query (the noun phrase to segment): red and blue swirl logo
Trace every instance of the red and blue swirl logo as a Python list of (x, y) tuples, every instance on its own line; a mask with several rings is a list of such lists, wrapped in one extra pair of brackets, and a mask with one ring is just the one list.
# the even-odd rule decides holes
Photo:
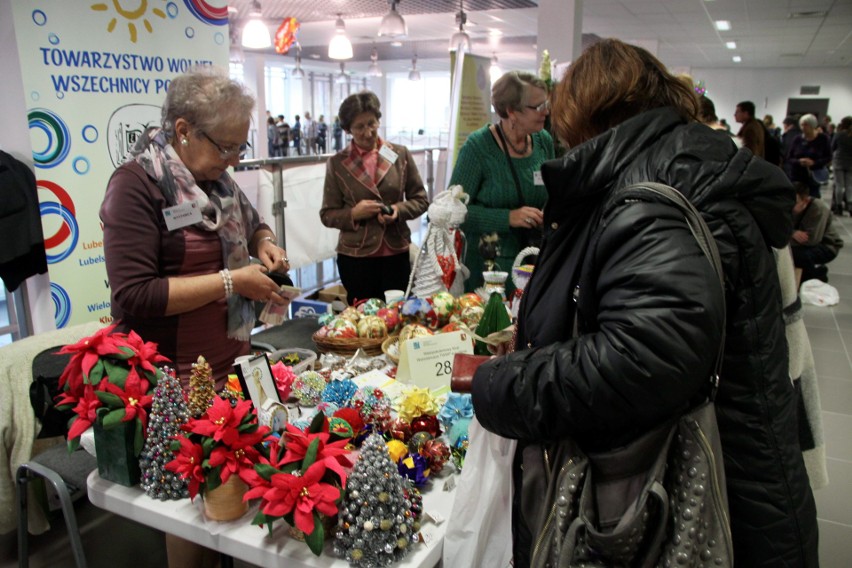
[(61, 286), (53, 282), (50, 285), (51, 298), (54, 305), (54, 315), (56, 327), (59, 329), (66, 327), (71, 315), (71, 303), (70, 298), (66, 290)]
[(204, 0), (183, 0), (189, 10), (197, 19), (210, 25), (216, 25), (218, 26), (227, 25), (228, 21), (227, 4), (217, 7)]
[(48, 264), (55, 264), (67, 258), (75, 249), (79, 239), (79, 229), (76, 217), (76, 212), (74, 203), (67, 191), (59, 185), (53, 182), (45, 180), (37, 180), (38, 189), (44, 189), (52, 195), (53, 199), (42, 200), (39, 205), (43, 227), (53, 226), (53, 221), (46, 221), (47, 217), (55, 215), (59, 217), (59, 227), (54, 234), (45, 238), (45, 244), (46, 256)]
[(32, 143), (35, 166), (41, 168), (53, 168), (66, 158), (70, 149), (70, 137), (68, 128), (64, 121), (53, 111), (42, 108), (34, 108), (28, 112), (28, 119)]

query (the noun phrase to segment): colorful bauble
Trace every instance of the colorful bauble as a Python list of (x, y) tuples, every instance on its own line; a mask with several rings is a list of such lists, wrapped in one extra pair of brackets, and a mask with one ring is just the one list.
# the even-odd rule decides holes
[(358, 391), (354, 396), (352, 400), (352, 405), (359, 410), (360, 415), (366, 424), (372, 424), (379, 430), (385, 430), (391, 419), (390, 411), (391, 411), (389, 400), (380, 389), (370, 386), (366, 386)]
[(355, 338), (358, 336), (358, 332), (356, 324), (350, 320), (342, 317), (338, 317), (331, 321), (327, 326), (328, 330), (327, 337), (332, 338)]
[(410, 298), (403, 303), (400, 313), (404, 324), (409, 324), (418, 323), (424, 325), (433, 330), (438, 328), (438, 317), (429, 301), (421, 298)]
[(461, 309), (467, 308), (473, 306), (478, 306), (483, 307), (482, 300), (478, 294), (472, 292), (465, 294), (458, 299), (458, 302)]
[(448, 292), (438, 292), (432, 296), (431, 301), (433, 310), (438, 317), (438, 326), (443, 326), (447, 324), (451, 315), (459, 310), (459, 305), (457, 300), (453, 295)]
[(353, 397), (358, 389), (357, 385), (350, 379), (332, 380), (326, 385), (322, 393), (322, 401), (329, 403), (333, 403), (337, 408), (349, 406)]
[(351, 425), (345, 420), (341, 418), (332, 416), (329, 420), (329, 433), (337, 436), (341, 438), (352, 438), (356, 435)]
[(386, 337), (388, 334), (388, 330), (386, 324), (383, 319), (375, 315), (365, 315), (358, 321), (357, 326), (358, 336), (362, 338), (378, 339)]
[(425, 485), (428, 481), (430, 473), (428, 461), (420, 455), (411, 453), (397, 463), (399, 473), (403, 476), (409, 479), (417, 486)]
[(438, 413), (438, 418), (444, 426), (445, 429), (450, 430), (458, 420), (473, 418), (474, 412), (471, 394), (454, 393), (450, 393), (446, 401)]
[(320, 374), (314, 371), (305, 371), (297, 376), (292, 385), (292, 392), (302, 405), (307, 406), (314, 406), (320, 401), (322, 393), (326, 386), (326, 381)]
[(324, 402), (322, 401), (317, 404), (316, 408), (317, 412), (322, 412), (325, 416), (329, 418), (333, 416), (335, 412), (339, 411), (339, 407), (337, 404), (330, 402)]
[(462, 437), (467, 438), (469, 426), (472, 418), (462, 418), (457, 420), (456, 420), (448, 434), (448, 438), (451, 445), (455, 446)]
[(401, 459), (408, 454), (408, 448), (406, 444), (399, 440), (391, 440), (386, 443), (392, 462), (397, 463)]
[(321, 315), (318, 319), (318, 323), (323, 326), (328, 325), (331, 321), (337, 317), (333, 312), (328, 312)]
[(481, 306), (470, 306), (461, 310), (460, 318), (463, 323), (472, 329), (476, 327), (484, 314), (484, 308)]
[(471, 332), (470, 328), (464, 323), (459, 320), (449, 323), (440, 329), (440, 333), (447, 333), (456, 331)]
[(361, 314), (355, 307), (351, 307), (351, 306), (346, 308), (340, 313), (338, 317), (352, 321), (353, 323), (357, 323), (361, 319)]
[(354, 408), (348, 407), (346, 408), (341, 408), (334, 413), (333, 418), (338, 418), (347, 422), (350, 426), (355, 437), (364, 429), (365, 424), (358, 410)]
[(414, 323), (416, 324), (406, 324), (401, 330), (399, 336), (399, 341), (400, 345), (405, 341), (413, 338), (433, 335), (432, 331), (423, 325)]
[(388, 334), (392, 334), (399, 328), (401, 321), (398, 309), (394, 307), (386, 307), (379, 310), (376, 314), (376, 316), (382, 319), (385, 323)]
[(357, 306), (358, 311), (365, 315), (376, 315), (379, 310), (385, 308), (386, 306), (384, 301), (378, 298), (370, 298), (365, 301)]
[(396, 407), (400, 418), (409, 421), (424, 415), (429, 416), (433, 416), (437, 415), (439, 408), (437, 401), (428, 388), (412, 387), (399, 398)]
[(441, 434), (441, 430), (438, 419), (434, 416), (422, 415), (412, 420), (411, 425), (411, 431), (414, 433), (425, 431), (435, 437), (439, 436)]
[(414, 433), (408, 443), (408, 448), (410, 452), (415, 453), (419, 453), (421, 448), (423, 447), (426, 442), (433, 439), (433, 437), (430, 433), (423, 431)]
[(392, 438), (407, 443), (412, 435), (411, 424), (405, 420), (397, 418), (390, 423), (386, 431), (387, 434)]
[(427, 461), (432, 474), (437, 475), (442, 471), (444, 466), (451, 457), (451, 452), (448, 446), (439, 440), (433, 439), (425, 442), (419, 452)]

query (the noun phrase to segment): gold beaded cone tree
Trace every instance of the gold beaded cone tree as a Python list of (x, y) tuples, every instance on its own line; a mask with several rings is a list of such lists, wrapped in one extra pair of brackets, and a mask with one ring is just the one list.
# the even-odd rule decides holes
[(197, 362), (192, 364), (192, 369), (189, 384), (188, 408), (190, 415), (195, 418), (200, 417), (212, 404), (213, 399), (215, 395), (215, 386), (212, 374), (212, 369), (203, 356), (199, 355)]

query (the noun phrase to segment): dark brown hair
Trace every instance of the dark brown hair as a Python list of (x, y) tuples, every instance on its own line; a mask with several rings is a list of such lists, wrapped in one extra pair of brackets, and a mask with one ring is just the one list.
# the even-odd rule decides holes
[(557, 136), (571, 147), (592, 138), (636, 115), (655, 108), (671, 106), (686, 120), (697, 120), (699, 113), (698, 100), (690, 79), (673, 76), (658, 59), (644, 49), (613, 39), (605, 39), (589, 47), (569, 68), (564, 77), (555, 89), (551, 118)]
[(359, 114), (366, 112), (370, 112), (374, 114), (377, 120), (382, 116), (380, 109), (381, 104), (377, 96), (372, 91), (363, 91), (348, 96), (340, 105), (338, 115), (340, 119), (340, 125), (347, 133), (350, 132), (351, 124)]

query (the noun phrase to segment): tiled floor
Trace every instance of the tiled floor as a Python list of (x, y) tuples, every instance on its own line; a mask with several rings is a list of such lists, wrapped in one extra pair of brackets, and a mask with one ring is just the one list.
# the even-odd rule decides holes
[[(852, 564), (852, 449), (852, 217), (834, 218), (840, 224), (842, 235), (847, 244), (830, 266), (829, 281), (838, 290), (842, 301), (832, 308), (805, 306), (805, 321), (814, 354), (821, 396), (830, 481), (827, 487), (816, 492), (820, 532), (820, 555), (822, 568), (846, 568)], [(90, 567), (133, 566), (137, 568), (160, 567), (166, 565), (161, 533), (104, 512), (85, 502), (78, 504), (77, 511)], [(34, 568), (73, 566), (63, 522), (59, 519), (48, 534), (31, 538), (30, 566)], [(15, 533), (0, 536), (0, 568), (10, 568), (17, 565)], [(237, 561), (237, 566), (246, 566)]]

